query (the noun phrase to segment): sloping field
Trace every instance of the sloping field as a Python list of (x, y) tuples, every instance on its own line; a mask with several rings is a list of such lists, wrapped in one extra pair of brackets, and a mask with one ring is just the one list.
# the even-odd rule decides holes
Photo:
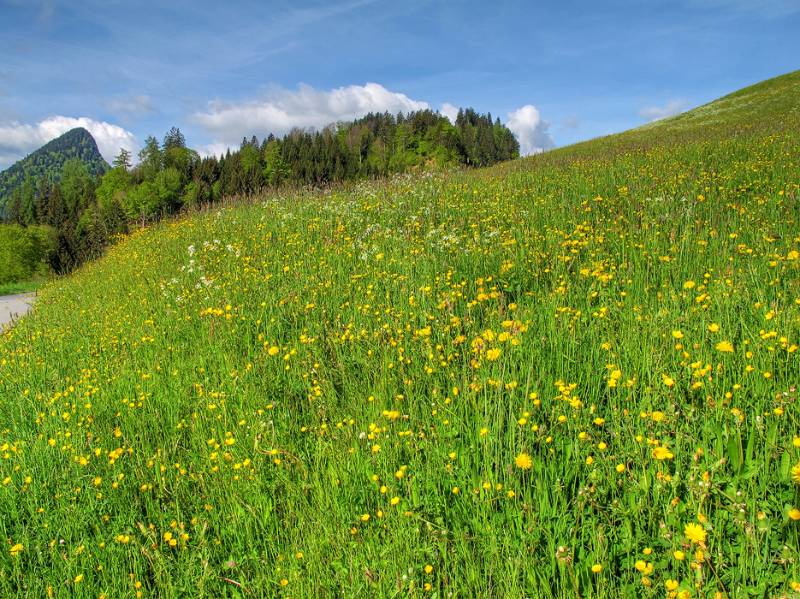
[(403, 177), (324, 193), (267, 198), (253, 205), (214, 210), (136, 233), (69, 278), (42, 289), (34, 313), (0, 338), (0, 525), (5, 546), (0, 553), (0, 594), (7, 596), (163, 597), (168, 596), (694, 597), (790, 596), (800, 582), (800, 410), (798, 406), (800, 323), (800, 74), (793, 72), (664, 122), (486, 170)]

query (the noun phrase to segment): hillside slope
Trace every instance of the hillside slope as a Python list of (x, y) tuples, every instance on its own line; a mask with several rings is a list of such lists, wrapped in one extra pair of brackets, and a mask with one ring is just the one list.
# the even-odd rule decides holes
[(488, 169), (356, 185), (321, 194), (266, 197), (256, 204), (209, 211), (132, 234), (97, 261), (43, 290), (32, 314), (0, 339), (0, 508), (7, 549), (0, 552), (0, 592), (5, 596), (83, 595), (88, 596), (376, 596), (533, 597), (706, 596), (779, 596), (800, 588), (800, 437), (797, 391), (800, 335), (800, 138), (796, 124), (800, 87), (796, 73), (763, 85), (782, 85), (781, 103), (745, 101), (758, 86), (669, 121)]
[(75, 128), (52, 140), (26, 157), (0, 173), (0, 215), (15, 189), (19, 188), (28, 177), (35, 181), (47, 176), (53, 181), (59, 181), (64, 163), (71, 159), (79, 159), (85, 163), (91, 175), (99, 175), (104, 173), (109, 167), (99, 152), (95, 140), (87, 129)]
[(679, 131), (718, 128), (725, 132), (725, 127), (732, 126), (739, 130), (744, 130), (788, 125), (800, 115), (800, 105), (797, 101), (797, 89), (800, 84), (800, 70), (757, 83), (727, 95), (721, 98), (692, 110), (667, 119), (656, 121), (639, 129), (657, 132), (661, 130), (675, 132)]

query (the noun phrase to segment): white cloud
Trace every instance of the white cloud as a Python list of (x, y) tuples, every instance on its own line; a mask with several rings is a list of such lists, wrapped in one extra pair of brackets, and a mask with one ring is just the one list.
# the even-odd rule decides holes
[(439, 111), (442, 115), (449, 119), (451, 123), (455, 124), (459, 109), (458, 107), (452, 104), (445, 102), (441, 107)]
[(520, 152), (523, 156), (540, 153), (556, 146), (548, 131), (550, 124), (541, 119), (540, 113), (535, 106), (528, 104), (508, 114), (507, 126), (515, 136), (520, 145)]
[(237, 146), (226, 143), (211, 143), (209, 144), (202, 145), (197, 148), (198, 153), (202, 158), (211, 157), (215, 157), (219, 158), (225, 155), (229, 149), (233, 151), (239, 147)]
[(368, 83), (362, 86), (356, 85), (337, 88), (327, 91), (315, 89), (307, 85), (300, 85), (295, 92), (277, 87), (261, 99), (241, 102), (211, 102), (205, 111), (195, 113), (193, 120), (215, 137), (214, 142), (210, 147), (238, 145), (242, 138), (255, 134), (261, 137), (273, 132), (277, 137), (286, 134), (294, 127), (319, 129), (336, 122), (356, 119), (371, 112), (405, 113), (430, 108), (426, 102), (414, 100), (399, 92), (393, 92), (376, 83)]
[(55, 115), (34, 124), (19, 123), (15, 121), (4, 125), (0, 123), (0, 167), (8, 166), (51, 140), (76, 127), (83, 127), (91, 133), (97, 143), (100, 152), (109, 163), (119, 152), (120, 148), (128, 149), (135, 155), (138, 145), (134, 135), (121, 127), (104, 121), (97, 121), (87, 117), (70, 117)]
[(680, 99), (672, 99), (662, 106), (650, 106), (641, 108), (638, 113), (640, 117), (650, 122), (656, 121), (665, 118), (676, 115), (684, 111), (688, 108), (687, 101)]

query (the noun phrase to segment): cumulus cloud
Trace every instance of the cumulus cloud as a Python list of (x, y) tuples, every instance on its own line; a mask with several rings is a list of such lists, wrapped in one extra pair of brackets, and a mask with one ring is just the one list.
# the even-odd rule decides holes
[(414, 100), (402, 93), (390, 91), (378, 83), (368, 83), (362, 86), (354, 85), (327, 90), (319, 90), (307, 85), (301, 85), (294, 91), (277, 88), (269, 92), (262, 99), (240, 102), (210, 102), (206, 110), (195, 113), (192, 120), (214, 136), (214, 142), (210, 147), (237, 146), (243, 137), (254, 134), (262, 136), (272, 133), (279, 136), (287, 133), (294, 127), (319, 129), (336, 122), (356, 119), (371, 112), (403, 113), (430, 108), (426, 102)]
[(679, 114), (687, 109), (688, 105), (685, 100), (677, 99), (672, 99), (662, 106), (650, 106), (644, 107), (639, 110), (639, 116), (649, 122), (655, 121)]
[(121, 147), (135, 153), (138, 146), (134, 135), (121, 127), (104, 121), (97, 121), (87, 117), (70, 117), (55, 115), (34, 124), (19, 123), (15, 121), (7, 124), (0, 124), (0, 167), (8, 166), (51, 140), (76, 127), (82, 127), (88, 130), (96, 141), (100, 152), (109, 163), (118, 153)]
[(528, 104), (508, 114), (507, 126), (515, 136), (520, 145), (520, 152), (523, 156), (540, 153), (555, 146), (554, 142), (548, 131), (550, 125), (541, 118), (539, 111), (535, 106)]
[(458, 107), (452, 104), (445, 102), (441, 107), (439, 111), (442, 115), (449, 119), (451, 123), (455, 124), (459, 109)]

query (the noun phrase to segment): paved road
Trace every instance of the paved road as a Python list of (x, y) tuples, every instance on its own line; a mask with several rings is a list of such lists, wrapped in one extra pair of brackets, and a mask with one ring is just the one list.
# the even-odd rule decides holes
[(32, 292), (27, 294), (21, 294), (5, 296), (0, 296), (0, 330), (4, 329), (11, 322), (16, 320), (28, 312), (32, 305), (35, 296)]

